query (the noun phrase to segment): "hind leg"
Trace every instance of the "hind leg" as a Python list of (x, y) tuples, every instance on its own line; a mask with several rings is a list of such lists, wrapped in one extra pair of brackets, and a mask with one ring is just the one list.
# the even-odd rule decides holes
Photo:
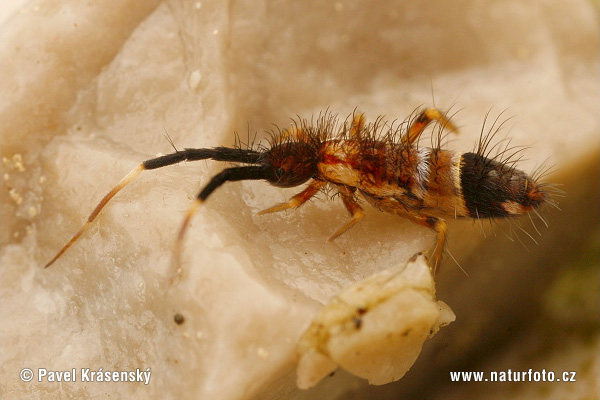
[(436, 217), (422, 213), (415, 209), (409, 207), (396, 199), (387, 197), (383, 198), (379, 198), (363, 193), (364, 197), (377, 209), (406, 218), (418, 224), (426, 227), (436, 232), (436, 238), (434, 246), (430, 254), (430, 265), (434, 276), (439, 269), (445, 248), (447, 233), (447, 226), (446, 221), (441, 218)]

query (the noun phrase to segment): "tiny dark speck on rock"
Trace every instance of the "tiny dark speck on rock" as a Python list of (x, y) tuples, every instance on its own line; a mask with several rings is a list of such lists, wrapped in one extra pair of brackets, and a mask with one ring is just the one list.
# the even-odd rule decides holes
[(177, 325), (181, 325), (185, 322), (185, 318), (181, 314), (177, 313), (174, 317), (174, 320)]

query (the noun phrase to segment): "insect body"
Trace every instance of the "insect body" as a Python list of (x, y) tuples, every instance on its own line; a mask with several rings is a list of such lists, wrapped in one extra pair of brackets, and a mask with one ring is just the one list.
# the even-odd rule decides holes
[(328, 185), (335, 189), (351, 216), (350, 221), (336, 231), (329, 240), (334, 240), (363, 218), (364, 212), (358, 201), (359, 195), (377, 209), (403, 217), (434, 230), (437, 235), (431, 259), (433, 271), (437, 272), (443, 253), (447, 231), (445, 218), (489, 218), (517, 216), (535, 209), (548, 199), (543, 185), (514, 167), (514, 163), (495, 159), (487, 154), (490, 135), (483, 136), (475, 153), (458, 153), (441, 149), (439, 143), (432, 148), (418, 146), (418, 138), (432, 121), (440, 124), (440, 135), (443, 128), (457, 130), (441, 111), (428, 107), (398, 126), (386, 124), (381, 118), (367, 125), (363, 114), (356, 114), (348, 121), (338, 124), (337, 119), (328, 113), (321, 115), (315, 123), (304, 120), (295, 121), (291, 128), (274, 136), (269, 148), (250, 149), (218, 147), (210, 149), (186, 149), (145, 161), (122, 179), (100, 202), (85, 224), (45, 267), (50, 266), (77, 240), (111, 198), (143, 171), (159, 168), (181, 162), (208, 159), (238, 163), (243, 165), (225, 169), (211, 179), (200, 192), (184, 218), (176, 243), (175, 257), (179, 256), (181, 244), (190, 220), (199, 206), (215, 190), (227, 181), (264, 180), (277, 187), (294, 187), (310, 181), (307, 187), (288, 201), (264, 210), (259, 214), (276, 212), (300, 206)]

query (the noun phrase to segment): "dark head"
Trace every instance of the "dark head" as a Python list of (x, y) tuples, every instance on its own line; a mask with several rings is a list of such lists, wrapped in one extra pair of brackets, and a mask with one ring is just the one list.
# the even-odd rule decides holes
[(269, 168), (270, 172), (267, 178), (268, 182), (275, 186), (282, 187), (292, 187), (297, 186), (307, 181), (318, 173), (317, 162), (318, 164), (318, 156), (315, 152), (313, 147), (304, 142), (294, 142), (290, 141), (273, 146), (271, 149), (264, 153), (263, 164)]
[(462, 192), (466, 207), (472, 217), (490, 218), (522, 215), (540, 206), (546, 199), (546, 194), (542, 189), (539, 184), (522, 171), (516, 169), (511, 165), (487, 158), (475, 153), (466, 153), (462, 155), (460, 172)]

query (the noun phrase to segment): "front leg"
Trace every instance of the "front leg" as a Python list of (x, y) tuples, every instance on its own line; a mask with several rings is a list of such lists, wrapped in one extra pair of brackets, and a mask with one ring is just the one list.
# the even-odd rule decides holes
[(293, 208), (297, 208), (303, 204), (316, 194), (326, 185), (326, 181), (317, 180), (315, 179), (310, 183), (308, 187), (301, 192), (294, 196), (287, 202), (278, 204), (267, 209), (260, 211), (257, 215), (263, 215), (269, 213), (279, 212), (288, 209)]

